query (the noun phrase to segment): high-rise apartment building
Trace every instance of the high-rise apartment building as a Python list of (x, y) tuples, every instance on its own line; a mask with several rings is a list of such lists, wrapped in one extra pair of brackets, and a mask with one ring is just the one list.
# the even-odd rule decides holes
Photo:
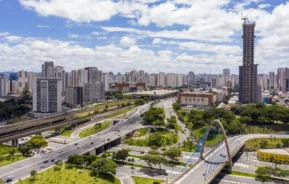
[(269, 89), (274, 89), (275, 87), (275, 74), (272, 70), (270, 73), (269, 71)]
[(226, 69), (228, 68), (224, 69), (223, 70), (223, 76), (228, 77), (230, 76), (230, 69)]
[(33, 72), (28, 72), (28, 88), (31, 92), (33, 89), (33, 82), (36, 78), (36, 74)]
[(164, 72), (160, 72), (158, 75), (158, 86), (161, 87), (165, 87), (166, 85), (166, 74)]
[(102, 74), (103, 76), (104, 90), (107, 91), (109, 90), (109, 74), (108, 73), (104, 73)]
[(149, 77), (149, 85), (147, 86), (156, 87), (158, 85), (158, 81), (157, 83), (158, 79), (158, 75), (153, 73), (154, 74), (150, 74)]
[(267, 81), (267, 77), (263, 75), (258, 75), (258, 84), (261, 88), (261, 91), (263, 91), (268, 89)]
[(176, 78), (177, 86), (178, 87), (183, 86), (184, 82), (183, 83), (184, 75), (182, 74), (177, 74)]
[(99, 101), (104, 99), (104, 84), (102, 76), (102, 71), (99, 70), (95, 67), (86, 67), (85, 70), (87, 70), (88, 74), (88, 82), (86, 83), (84, 83), (83, 92), (83, 99), (86, 103)]
[(177, 78), (176, 74), (172, 73), (168, 73), (166, 77), (166, 82), (167, 80), (166, 86), (169, 87), (174, 87), (172, 88), (177, 87), (177, 80), (176, 76)]
[(190, 71), (187, 76), (187, 84), (191, 84), (195, 83), (196, 79), (196, 76), (193, 71)]
[(22, 71), (24, 70), (18, 72), (18, 87), (17, 91), (21, 93), (21, 92), (25, 91), (23, 90), (28, 88), (28, 72), (26, 71)]
[(52, 62), (44, 62), (44, 64), (42, 66), (42, 71), (41, 76), (44, 78), (54, 78), (54, 63)]
[(33, 93), (33, 110), (34, 112), (45, 113), (51, 113), (60, 112), (62, 108), (61, 107), (61, 100), (62, 84), (61, 79), (53, 78), (38, 78), (34, 80)]
[(285, 93), (289, 91), (289, 68), (285, 67), (287, 68), (279, 68), (277, 72), (277, 82), (278, 86), (277, 86), (279, 90), (283, 93)]
[(8, 79), (4, 78), (5, 77), (0, 77), (0, 97), (6, 97), (8, 95), (9, 89), (9, 84)]
[(54, 73), (55, 78), (61, 79), (62, 85), (61, 84), (62, 88), (61, 90), (63, 95), (65, 94), (65, 90), (68, 85), (68, 81), (66, 79), (66, 73), (63, 67), (61, 66), (56, 66), (55, 69), (55, 75)]
[(260, 90), (258, 90), (257, 79), (257, 64), (254, 64), (254, 44), (255, 34), (254, 36), (255, 23), (251, 23), (247, 21), (246, 20), (243, 24), (243, 37), (242, 35), (243, 41), (243, 66), (239, 66), (239, 101), (242, 103), (255, 103), (259, 101), (259, 99), (256, 99), (260, 96)]
[(77, 84), (80, 86), (84, 86), (84, 83), (88, 83), (88, 70), (84, 69), (79, 69), (77, 72), (77, 80), (78, 80)]
[(71, 73), (71, 86), (78, 86), (79, 85), (78, 80), (79, 82), (78, 78), (78, 75), (76, 70), (72, 70)]

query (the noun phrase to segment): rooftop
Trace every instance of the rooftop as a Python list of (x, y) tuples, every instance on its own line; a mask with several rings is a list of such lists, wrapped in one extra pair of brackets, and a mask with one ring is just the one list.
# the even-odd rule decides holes
[(289, 157), (289, 149), (259, 149), (260, 152), (263, 152), (277, 154), (288, 155)]
[(129, 94), (138, 95), (145, 95), (149, 96), (156, 95), (163, 95), (175, 93), (179, 92), (176, 90), (152, 90), (150, 91), (141, 91), (129, 93)]

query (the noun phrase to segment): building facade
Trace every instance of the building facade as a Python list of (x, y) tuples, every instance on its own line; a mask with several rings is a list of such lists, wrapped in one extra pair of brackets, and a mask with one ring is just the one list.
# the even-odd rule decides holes
[(4, 78), (5, 77), (0, 77), (0, 97), (6, 97), (8, 95), (9, 89), (9, 84), (8, 79)]
[(61, 79), (53, 78), (38, 78), (34, 80), (33, 93), (33, 110), (34, 112), (45, 113), (52, 113), (59, 112), (62, 110), (61, 105), (61, 100), (62, 84)]
[(68, 105), (72, 107), (83, 106), (83, 87), (79, 86), (68, 86), (67, 88), (66, 86), (65, 95), (65, 101)]
[(289, 149), (287, 148), (283, 148), (285, 149), (261, 149), (257, 150), (257, 158), (261, 161), (276, 163), (275, 162), (282, 164), (289, 164)]
[(243, 66), (239, 66), (239, 101), (242, 103), (256, 103), (258, 102), (257, 98), (259, 90), (257, 90), (257, 64), (254, 64), (254, 43), (255, 37), (254, 33), (255, 27), (255, 23), (249, 23), (245, 21), (243, 25), (243, 34), (242, 39), (243, 37)]
[(181, 93), (178, 93), (177, 101), (180, 105), (189, 106), (193, 106), (208, 107), (212, 107), (216, 101), (216, 94), (214, 93), (192, 93), (185, 92)]

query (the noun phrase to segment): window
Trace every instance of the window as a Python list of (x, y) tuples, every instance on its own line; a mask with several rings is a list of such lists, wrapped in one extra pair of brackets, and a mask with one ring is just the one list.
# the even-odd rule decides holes
[(187, 97), (186, 99), (185, 97), (185, 101), (188, 101)]

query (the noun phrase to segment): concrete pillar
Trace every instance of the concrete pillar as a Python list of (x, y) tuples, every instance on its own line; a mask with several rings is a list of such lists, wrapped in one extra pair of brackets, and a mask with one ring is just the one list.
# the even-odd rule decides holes
[(12, 140), (12, 147), (18, 147), (19, 143), (18, 144), (18, 139), (14, 139), (16, 140)]
[(56, 128), (55, 131), (56, 134), (60, 134), (61, 133), (61, 129), (60, 128)]

